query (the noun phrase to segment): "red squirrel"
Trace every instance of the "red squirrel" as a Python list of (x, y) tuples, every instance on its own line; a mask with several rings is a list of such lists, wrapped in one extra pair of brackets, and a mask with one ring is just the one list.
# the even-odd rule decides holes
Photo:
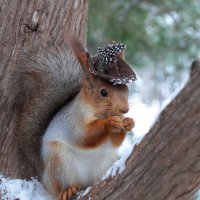
[(85, 188), (95, 183), (117, 159), (117, 149), (122, 143), (126, 135), (134, 126), (134, 119), (122, 116), (129, 111), (128, 98), (128, 90), (127, 83), (131, 80), (136, 80), (135, 74), (123, 59), (122, 52), (125, 47), (123, 44), (111, 44), (104, 48), (100, 48), (98, 54), (92, 57), (90, 55), (77, 40), (72, 39), (68, 44), (54, 45), (44, 48), (40, 48), (29, 55), (22, 61), (18, 64), (18, 68), (14, 71), (13, 75), (16, 98), (22, 99), (24, 105), (17, 124), (17, 128), (19, 147), (24, 157), (34, 166), (46, 189), (56, 198), (62, 200), (70, 199), (73, 194), (79, 189)]

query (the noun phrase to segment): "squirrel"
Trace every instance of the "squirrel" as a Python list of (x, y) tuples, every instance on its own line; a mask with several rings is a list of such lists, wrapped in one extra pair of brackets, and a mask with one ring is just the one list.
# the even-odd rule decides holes
[(13, 71), (11, 87), (16, 100), (21, 102), (22, 109), (16, 124), (16, 129), (20, 152), (27, 161), (33, 165), (48, 192), (56, 198), (62, 200), (70, 199), (77, 190), (85, 188), (95, 183), (117, 159), (117, 149), (122, 143), (126, 135), (134, 126), (134, 120), (123, 115), (129, 111), (128, 98), (128, 89), (127, 84), (130, 80), (134, 81), (136, 77), (133, 71), (124, 60), (122, 52), (126, 45), (121, 44), (111, 44), (104, 48), (99, 48), (99, 53), (95, 56), (91, 57), (78, 40), (72, 38), (69, 43), (38, 48), (21, 60)]

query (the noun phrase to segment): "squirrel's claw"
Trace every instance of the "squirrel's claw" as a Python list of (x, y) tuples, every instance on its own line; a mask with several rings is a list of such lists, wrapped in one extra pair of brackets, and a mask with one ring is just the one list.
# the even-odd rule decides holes
[(127, 117), (125, 118), (124, 118), (123, 122), (124, 128), (125, 126), (126, 132), (132, 131), (131, 130), (135, 125), (135, 123), (133, 119), (128, 117)]
[(70, 200), (71, 198), (80, 188), (79, 186), (71, 186), (73, 187), (69, 187), (65, 190), (59, 194), (58, 199), (59, 200)]

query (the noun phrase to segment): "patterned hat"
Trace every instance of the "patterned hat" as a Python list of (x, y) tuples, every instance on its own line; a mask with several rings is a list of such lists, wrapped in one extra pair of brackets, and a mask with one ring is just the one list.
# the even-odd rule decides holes
[(128, 83), (136, 80), (136, 75), (129, 65), (122, 59), (122, 52), (126, 47), (124, 44), (120, 43), (113, 43), (103, 48), (99, 48), (98, 50), (98, 54), (93, 57), (92, 58), (92, 65), (90, 65), (90, 69), (89, 67), (90, 72), (99, 77), (113, 83), (114, 85), (119, 84), (126, 84)]

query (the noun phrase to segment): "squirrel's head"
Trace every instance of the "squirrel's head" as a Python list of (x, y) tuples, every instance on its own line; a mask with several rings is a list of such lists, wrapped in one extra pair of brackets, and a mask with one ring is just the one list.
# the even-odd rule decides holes
[(70, 45), (75, 55), (78, 59), (81, 65), (85, 75), (85, 79), (83, 83), (82, 92), (82, 97), (84, 101), (93, 107), (95, 111), (95, 115), (99, 118), (103, 118), (112, 115), (121, 115), (128, 112), (129, 108), (128, 103), (128, 90), (127, 83), (135, 80), (136, 76), (134, 72), (127, 63), (123, 60), (123, 51), (126, 46), (120, 43), (113, 44), (115, 43), (110, 44), (104, 48), (99, 48), (98, 54), (94, 57), (90, 57), (90, 54), (87, 52), (85, 50), (78, 40), (71, 38)]
[(81, 93), (83, 101), (84, 101), (86, 105), (92, 106), (93, 109), (95, 113), (93, 114), (98, 118), (105, 118), (111, 115), (115, 116), (117, 115), (121, 115), (127, 113), (129, 109), (128, 100), (128, 87), (125, 85), (113, 85), (113, 84), (98, 77), (94, 76), (92, 80), (93, 86), (91, 89), (90, 84), (87, 80), (84, 81)]

